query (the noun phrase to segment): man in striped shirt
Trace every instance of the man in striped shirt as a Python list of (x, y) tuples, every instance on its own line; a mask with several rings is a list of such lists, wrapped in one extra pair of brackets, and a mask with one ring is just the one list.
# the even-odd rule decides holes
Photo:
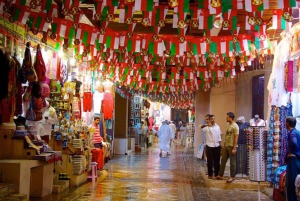
[(99, 128), (100, 117), (96, 117), (98, 116), (94, 117), (94, 122), (92, 126), (90, 127), (94, 129), (93, 140), (95, 149), (96, 148), (102, 148), (103, 144), (102, 146), (103, 139), (100, 134), (100, 126)]

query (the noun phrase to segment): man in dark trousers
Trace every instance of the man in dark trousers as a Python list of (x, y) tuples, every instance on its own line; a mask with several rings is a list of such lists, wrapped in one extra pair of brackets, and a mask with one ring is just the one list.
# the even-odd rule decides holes
[(288, 136), (288, 151), (286, 160), (287, 162), (286, 179), (287, 177), (287, 200), (290, 201), (297, 201), (296, 189), (295, 184), (295, 180), (298, 174), (300, 174), (300, 132), (295, 128), (296, 124), (296, 118), (290, 116), (286, 118), (286, 127), (289, 131)]

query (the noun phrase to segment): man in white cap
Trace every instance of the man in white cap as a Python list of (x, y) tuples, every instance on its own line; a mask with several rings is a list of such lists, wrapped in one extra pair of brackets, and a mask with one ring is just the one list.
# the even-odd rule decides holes
[(170, 155), (170, 140), (173, 139), (173, 133), (172, 128), (168, 125), (168, 121), (166, 120), (164, 121), (163, 121), (161, 126), (158, 131), (159, 142), (159, 146), (160, 152), (159, 156), (162, 156), (162, 152), (163, 150), (167, 152), (167, 155)]

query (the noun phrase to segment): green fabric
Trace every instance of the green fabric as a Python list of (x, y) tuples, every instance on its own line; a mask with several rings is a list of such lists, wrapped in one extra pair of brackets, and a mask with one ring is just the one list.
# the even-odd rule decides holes
[(233, 16), (232, 19), (232, 30), (237, 30), (237, 16)]
[(171, 45), (171, 52), (170, 56), (175, 56), (176, 54), (176, 45), (177, 44), (173, 43)]
[(114, 7), (118, 6), (119, 2), (119, 0), (112, 0), (112, 4)]
[(208, 51), (212, 52), (216, 54), (217, 52), (217, 43), (215, 42), (211, 42), (210, 45), (210, 50)]
[(107, 48), (111, 48), (111, 36), (107, 36), (106, 41), (106, 46)]
[(235, 123), (227, 125), (227, 128), (225, 136), (225, 147), (232, 146), (233, 146), (234, 142), (234, 138), (237, 133), (238, 136), (239, 132), (239, 128), (237, 124)]
[(198, 7), (199, 9), (203, 9), (204, 7), (204, 0), (198, 0)]
[(214, 18), (215, 20), (215, 15), (209, 15), (207, 21), (208, 19), (208, 29), (212, 29), (213, 28)]
[(148, 50), (150, 54), (154, 54), (154, 43), (153, 42), (149, 42), (149, 49)]
[[(82, 42), (86, 44), (84, 45), (88, 45), (88, 40), (87, 42), (89, 32), (88, 31), (84, 31), (83, 33)], [(83, 30), (82, 29), (82, 31), (83, 31)]]
[(21, 5), (25, 6), (26, 4), (26, 0), (20, 0), (20, 5)]
[(52, 22), (51, 27), (52, 34), (56, 34), (57, 26), (58, 26), (57, 23), (53, 23)]
[(52, 0), (46, 0), (45, 10), (48, 12), (49, 12), (52, 6)]
[(191, 0), (184, 0), (184, 12), (187, 13), (190, 11), (189, 6), (190, 8), (189, 4), (189, 1)]
[(17, 8), (16, 9), (15, 13), (14, 11), (13, 19), (14, 21), (18, 21), (19, 18), (21, 13), (21, 9)]
[(44, 19), (40, 16), (38, 16), (36, 20), (35, 27), (35, 28), (39, 29), (41, 25), (42, 19)]
[(32, 28), (34, 20), (34, 17), (29, 17), (27, 23), (26, 23), (29, 28)]
[[(76, 33), (75, 34), (75, 29), (72, 27), (71, 26), (68, 37), (69, 39), (73, 39), (74, 38)], [(68, 27), (67, 28), (68, 30)]]
[(152, 12), (154, 4), (154, 1), (152, 0), (147, 0), (146, 10), (149, 11), (151, 11)]
[(132, 39), (129, 39), (127, 42), (127, 51), (130, 52), (132, 51)]
[[(158, 8), (156, 8), (155, 22), (155, 26), (158, 26), (158, 22), (159, 24), (161, 10)], [(162, 12), (163, 12), (163, 11), (162, 10)]]
[(194, 55), (198, 55), (198, 49), (197, 44), (193, 43), (195, 44), (192, 44), (192, 48), (193, 52)]

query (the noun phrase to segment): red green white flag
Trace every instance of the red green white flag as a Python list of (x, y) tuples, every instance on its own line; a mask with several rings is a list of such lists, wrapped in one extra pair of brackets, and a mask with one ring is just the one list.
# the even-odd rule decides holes
[(12, 16), (13, 20), (18, 22), (24, 25), (26, 24), (28, 19), (30, 15), (30, 11), (31, 9), (29, 7), (25, 6), (17, 5), (12, 6), (14, 7), (14, 12), (13, 10)]
[(152, 0), (137, 0), (135, 1), (134, 10), (143, 11), (152, 11), (154, 6), (154, 1)]
[(290, 8), (298, 6), (297, 5), (296, 0), (277, 0), (277, 8), (282, 9), (286, 9)]

